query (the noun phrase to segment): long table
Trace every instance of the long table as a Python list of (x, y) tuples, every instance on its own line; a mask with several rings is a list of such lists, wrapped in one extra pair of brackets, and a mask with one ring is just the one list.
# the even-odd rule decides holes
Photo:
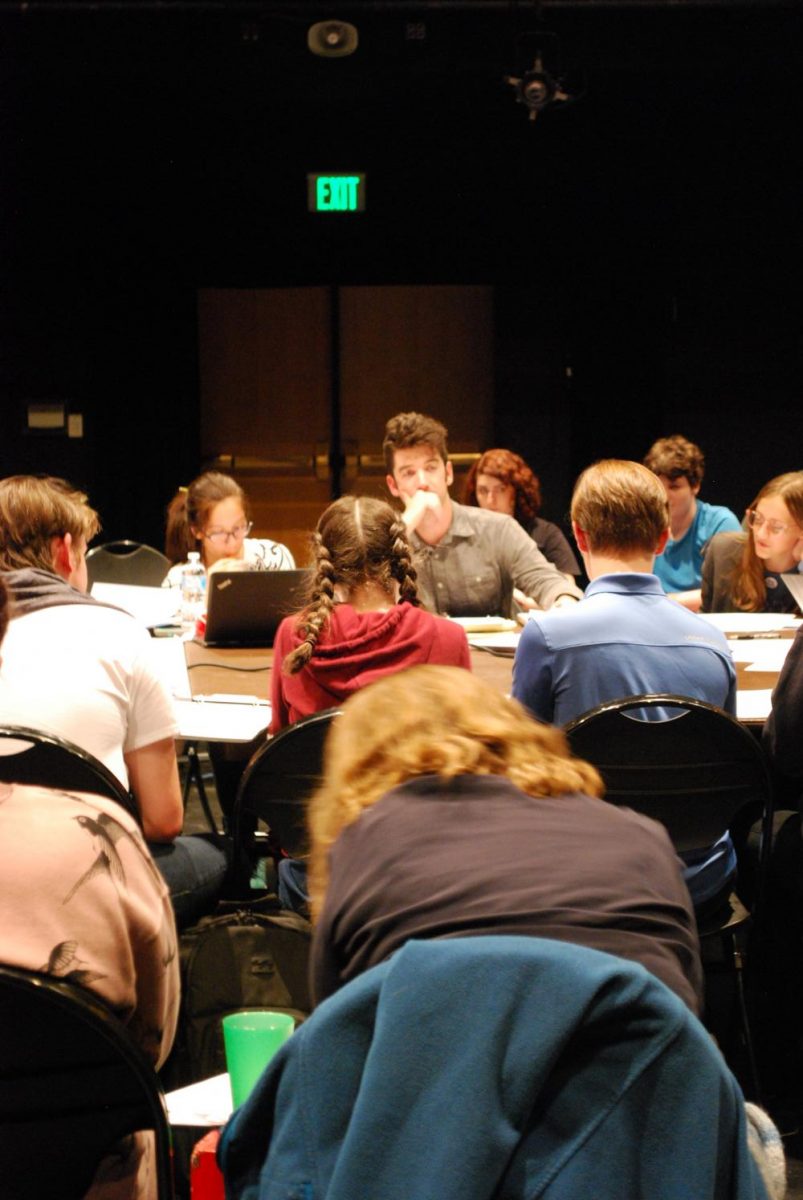
[[(168, 640), (157, 648), (174, 695), (181, 738), (247, 744), (263, 733), (269, 722), (269, 703), (273, 654), (272, 648), (212, 648), (193, 641)], [(769, 714), (771, 693), (800, 621), (763, 614), (715, 614), (707, 618), (730, 636), (729, 641), (737, 672), (737, 715), (743, 723), (760, 726)], [(499, 692), (510, 693), (515, 635), (470, 637), (472, 671)]]
[[(193, 695), (244, 695), (265, 698), (269, 695), (273, 656), (272, 649), (232, 649), (208, 648), (189, 642), (184, 644)], [(737, 672), (737, 717), (745, 724), (761, 724), (769, 714), (771, 693), (795, 632), (791, 630), (770, 638), (765, 636), (752, 638), (742, 635), (729, 641)], [(512, 656), (491, 652), (472, 645), (471, 664), (473, 672), (500, 693), (509, 694), (512, 682)], [(220, 725), (224, 722), (221, 704)]]

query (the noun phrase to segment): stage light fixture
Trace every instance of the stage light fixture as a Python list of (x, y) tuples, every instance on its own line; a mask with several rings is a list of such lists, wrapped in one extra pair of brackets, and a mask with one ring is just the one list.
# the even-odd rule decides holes
[(542, 56), (538, 54), (535, 58), (531, 69), (525, 72), (519, 77), (505, 76), (504, 81), (515, 88), (517, 102), (525, 105), (529, 111), (529, 120), (534, 121), (539, 113), (552, 105), (571, 101), (573, 97), (563, 90), (561, 81), (556, 78), (545, 68)]

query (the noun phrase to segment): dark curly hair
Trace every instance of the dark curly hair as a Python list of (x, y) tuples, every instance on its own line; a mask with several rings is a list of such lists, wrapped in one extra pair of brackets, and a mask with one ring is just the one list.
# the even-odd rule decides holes
[(307, 605), (298, 618), (295, 629), (304, 640), (285, 657), (282, 667), (284, 675), (295, 675), (309, 662), (318, 639), (328, 623), (335, 605), (335, 588), (339, 583), (349, 589), (370, 580), (378, 583), (390, 593), (394, 580), (399, 586), (399, 601), (418, 605), (416, 573), (412, 563), (406, 529), (397, 512), (386, 502), (368, 497), (344, 496), (330, 505), (321, 516), (313, 540), (316, 568)]
[(691, 487), (699, 486), (704, 478), (705, 460), (702, 449), (681, 435), (672, 435), (657, 440), (651, 447), (643, 461), (645, 466), (659, 476), (663, 475), (672, 480), (685, 477)]
[(444, 462), (448, 462), (447, 429), (443, 424), (430, 416), (414, 412), (398, 413), (387, 422), (383, 444), (383, 451), (387, 473), (393, 475), (395, 466), (395, 451), (421, 445), (429, 445)]
[(499, 479), (505, 486), (512, 485), (515, 492), (514, 517), (521, 525), (528, 529), (540, 512), (542, 501), (540, 481), (520, 455), (505, 449), (490, 449), (483, 453), (470, 469), (465, 484), (464, 503), (478, 507), (476, 484), (478, 474), (487, 474)]

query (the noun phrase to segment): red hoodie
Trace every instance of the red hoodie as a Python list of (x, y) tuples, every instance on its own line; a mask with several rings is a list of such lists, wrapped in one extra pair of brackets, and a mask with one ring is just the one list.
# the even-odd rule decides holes
[(380, 678), (411, 666), (429, 663), (470, 668), (470, 654), (465, 632), (460, 625), (404, 602), (386, 611), (359, 612), (347, 604), (337, 605), (327, 626), (315, 647), (309, 663), (296, 675), (288, 676), (282, 673), (282, 660), (301, 641), (295, 632), (297, 616), (284, 618), (275, 636), (272, 678), (272, 717), (270, 730), (272, 734), (308, 715), (344, 703), (353, 692)]

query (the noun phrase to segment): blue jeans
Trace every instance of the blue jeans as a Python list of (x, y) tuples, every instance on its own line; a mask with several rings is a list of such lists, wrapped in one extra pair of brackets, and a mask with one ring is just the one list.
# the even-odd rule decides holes
[(179, 931), (195, 923), (198, 919), (214, 910), (218, 901), (228, 866), (227, 854), (215, 842), (212, 835), (196, 834), (178, 837), (171, 843), (148, 843), (154, 861), (168, 886)]
[(309, 898), (307, 888), (307, 865), (305, 860), (289, 858), (279, 859), (277, 893), (282, 907), (295, 911), (304, 916), (308, 916), (309, 910)]

